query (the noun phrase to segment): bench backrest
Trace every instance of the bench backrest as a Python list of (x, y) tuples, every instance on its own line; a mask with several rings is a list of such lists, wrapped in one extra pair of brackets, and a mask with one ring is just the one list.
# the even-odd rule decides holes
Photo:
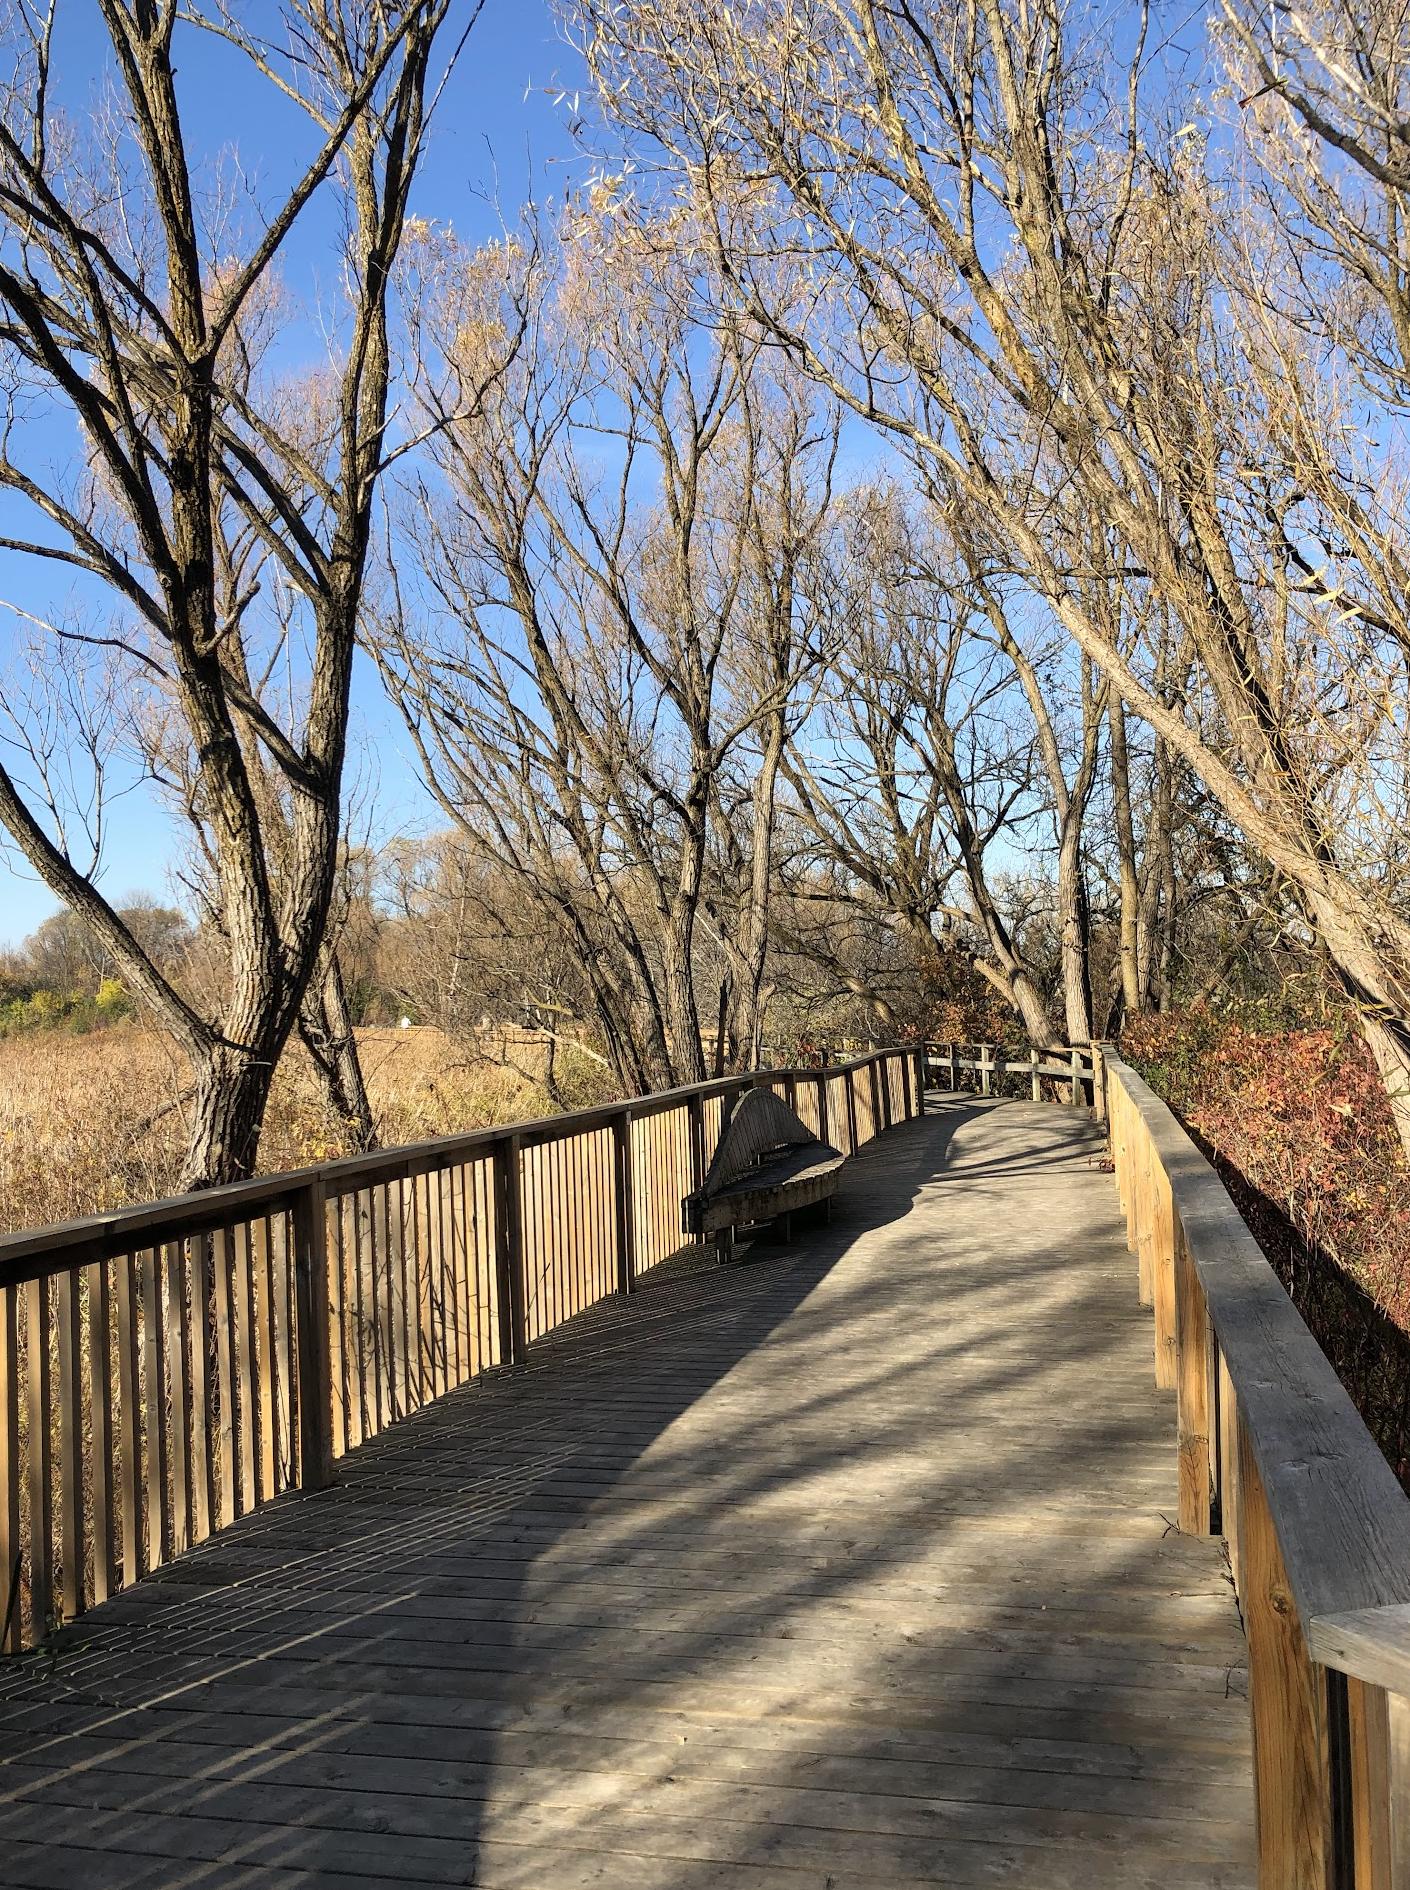
[(761, 1161), (780, 1150), (814, 1143), (819, 1138), (773, 1090), (761, 1088), (745, 1092), (736, 1102), (721, 1135), (698, 1196), (706, 1200), (757, 1166)]

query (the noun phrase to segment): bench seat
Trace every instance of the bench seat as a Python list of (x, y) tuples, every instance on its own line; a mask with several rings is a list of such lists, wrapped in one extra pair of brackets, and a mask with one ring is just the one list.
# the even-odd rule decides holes
[(809, 1129), (789, 1106), (769, 1089), (750, 1090), (739, 1098), (728, 1118), (701, 1188), (686, 1198), (684, 1205), (684, 1231), (698, 1239), (715, 1241), (721, 1259), (728, 1257), (735, 1228), (788, 1218), (792, 1213), (825, 1202), (835, 1190), (844, 1155)]
[(813, 1205), (829, 1197), (836, 1190), (838, 1173), (847, 1158), (829, 1144), (817, 1141), (789, 1149), (720, 1189), (704, 1207), (699, 1232), (706, 1237), (727, 1226), (771, 1220), (781, 1214)]

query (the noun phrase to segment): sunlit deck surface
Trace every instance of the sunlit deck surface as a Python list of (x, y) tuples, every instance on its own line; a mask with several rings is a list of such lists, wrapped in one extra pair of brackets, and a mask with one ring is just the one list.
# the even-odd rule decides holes
[(931, 1098), (931, 1114), (876, 1141), (847, 1167), (832, 1221), (728, 1268), (682, 1264), (545, 1341), (522, 1368), (448, 1397), (348, 1458), (333, 1492), (285, 1497), (86, 1617), (48, 1653), (0, 1663), (0, 1883), (70, 1890), (210, 1885), (300, 1890), (479, 1883), (502, 1890), (899, 1890), (921, 1884), (1034, 1886), (1034, 1890), (1251, 1885), (1253, 1816), (1242, 1634), (1218, 1544), (1177, 1534), (1172, 1401), (1152, 1385), (1149, 1330), (1095, 1129), (1060, 1107)]

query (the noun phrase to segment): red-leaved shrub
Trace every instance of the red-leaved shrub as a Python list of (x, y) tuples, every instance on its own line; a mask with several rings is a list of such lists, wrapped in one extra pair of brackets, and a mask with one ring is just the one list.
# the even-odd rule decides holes
[(1277, 1028), (1197, 1010), (1132, 1020), (1122, 1037), (1121, 1052), (1180, 1116), (1219, 1169), (1242, 1212), (1403, 1481), (1410, 1480), (1410, 1209), (1410, 1173), (1375, 1066), (1351, 1017), (1310, 1028)]

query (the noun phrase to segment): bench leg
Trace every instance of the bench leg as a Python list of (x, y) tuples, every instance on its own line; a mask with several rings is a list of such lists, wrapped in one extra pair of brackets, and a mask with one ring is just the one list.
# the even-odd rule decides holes
[(720, 1265), (730, 1264), (734, 1256), (735, 1234), (733, 1225), (729, 1225), (718, 1232), (715, 1237), (716, 1263)]
[(775, 1225), (776, 1235), (779, 1240), (786, 1243), (791, 1241), (793, 1237), (793, 1213), (786, 1212), (777, 1218)]

